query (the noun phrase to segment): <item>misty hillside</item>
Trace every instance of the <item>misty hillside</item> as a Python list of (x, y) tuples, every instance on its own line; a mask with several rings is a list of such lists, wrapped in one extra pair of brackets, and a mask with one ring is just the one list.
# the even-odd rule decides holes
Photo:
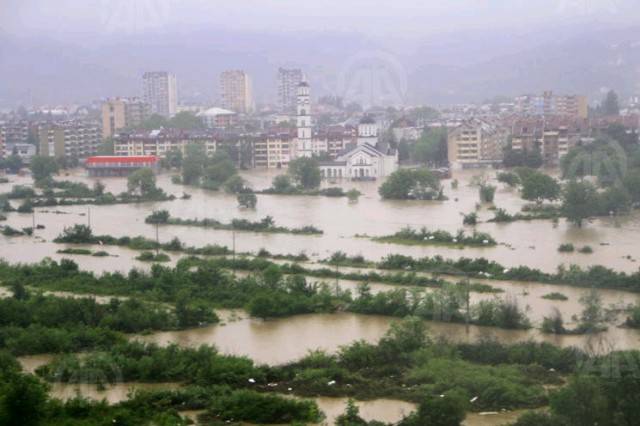
[(84, 102), (110, 96), (139, 95), (142, 73), (147, 70), (167, 70), (177, 73), (181, 98), (187, 101), (214, 101), (217, 97), (219, 72), (229, 68), (241, 68), (252, 74), (257, 102), (271, 101), (275, 95), (275, 77), (278, 66), (300, 66), (307, 72), (315, 94), (345, 94), (345, 81), (350, 79), (354, 69), (358, 72), (358, 58), (364, 57), (390, 64), (392, 85), (400, 79), (405, 103), (447, 104), (456, 102), (479, 101), (499, 95), (513, 95), (550, 89), (559, 92), (586, 93), (592, 100), (599, 98), (603, 88), (612, 87), (627, 96), (640, 90), (640, 43), (637, 39), (638, 27), (623, 30), (601, 29), (592, 32), (562, 31), (527, 32), (521, 35), (494, 33), (455, 33), (428, 40), (377, 40), (352, 33), (244, 33), (210, 30), (192, 31), (188, 33), (137, 36), (86, 41), (81, 44), (2, 35), (0, 57), (0, 106), (14, 106), (18, 103), (29, 104)]

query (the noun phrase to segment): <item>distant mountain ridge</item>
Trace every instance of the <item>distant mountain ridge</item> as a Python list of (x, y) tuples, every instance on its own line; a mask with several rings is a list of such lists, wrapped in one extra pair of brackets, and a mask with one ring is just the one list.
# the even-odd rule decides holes
[(480, 33), (455, 33), (424, 40), (377, 40), (353, 33), (319, 32), (274, 34), (205, 30), (173, 34), (140, 35), (127, 38), (96, 39), (95, 44), (85, 41), (83, 45), (0, 34), (0, 106), (9, 107), (30, 103), (41, 104), (81, 103), (105, 97), (136, 95), (140, 93), (142, 73), (147, 70), (168, 70), (177, 74), (181, 99), (216, 103), (219, 74), (224, 69), (241, 68), (252, 74), (257, 101), (275, 101), (275, 77), (278, 66), (298, 66), (306, 71), (315, 96), (339, 91), (340, 82), (350, 70), (348, 64), (360, 55), (380, 55), (383, 61), (391, 61), (394, 71), (406, 86), (405, 103), (443, 105), (461, 102), (479, 101), (499, 95), (513, 95), (550, 89), (563, 93), (583, 93), (597, 101), (605, 88), (614, 88), (624, 96), (640, 92), (640, 26), (622, 29), (600, 28), (553, 32), (546, 30), (539, 38), (533, 30), (520, 34)]

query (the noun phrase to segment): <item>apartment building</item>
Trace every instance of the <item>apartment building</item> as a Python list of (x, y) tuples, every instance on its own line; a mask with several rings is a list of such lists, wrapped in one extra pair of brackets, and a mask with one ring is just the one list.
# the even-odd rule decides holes
[(237, 113), (250, 113), (254, 111), (254, 106), (251, 80), (247, 73), (241, 70), (230, 70), (220, 73), (220, 84), (221, 104), (222, 108), (233, 111)]
[(38, 129), (39, 154), (45, 156), (75, 158), (76, 159), (83, 159), (96, 154), (102, 141), (101, 136), (101, 130), (98, 123), (90, 121), (75, 120), (60, 122), (49, 122), (39, 124)]
[(7, 146), (15, 144), (19, 144), (28, 143), (30, 138), (30, 133), (34, 131), (34, 124), (27, 120), (13, 120), (0, 123), (0, 136)]
[(451, 168), (458, 168), (476, 167), (498, 163), (502, 160), (503, 150), (507, 142), (508, 136), (507, 130), (498, 124), (476, 118), (463, 121), (459, 126), (450, 130), (448, 134), (448, 158)]
[(300, 83), (305, 79), (301, 69), (293, 69), (279, 68), (277, 77), (278, 103), (281, 112), (289, 113), (293, 113), (296, 109), (297, 93), (297, 89)]
[(586, 96), (578, 95), (556, 95), (551, 91), (546, 91), (539, 95), (526, 95), (520, 96), (515, 99), (515, 110), (518, 114), (541, 116), (549, 116), (554, 115), (580, 118), (585, 120), (588, 116), (588, 100)]
[(167, 118), (171, 117), (177, 113), (178, 94), (177, 91), (177, 81), (175, 75), (167, 72), (146, 72), (143, 76), (143, 99), (145, 103), (149, 105), (151, 114), (158, 114)]
[(585, 119), (556, 116), (542, 117), (519, 118), (514, 121), (511, 130), (511, 143), (512, 149), (517, 151), (528, 150), (539, 150), (543, 157), (545, 164), (550, 165), (557, 165), (562, 157), (567, 154), (570, 149), (592, 136), (591, 123)]
[(179, 151), (185, 154), (187, 146), (193, 144), (200, 144), (204, 145), (207, 155), (212, 155), (216, 150), (221, 138), (217, 133), (206, 130), (159, 129), (157, 130), (138, 130), (127, 132), (122, 132), (117, 135), (114, 141), (114, 152), (116, 156), (153, 156), (164, 157), (167, 152), (175, 150)]
[(129, 127), (137, 127), (151, 115), (151, 110), (150, 105), (138, 98), (115, 98), (106, 100), (102, 106), (102, 137), (105, 139), (113, 137), (117, 131)]
[(254, 167), (263, 168), (278, 168), (287, 167), (292, 157), (292, 151), (296, 136), (295, 130), (289, 129), (272, 129), (274, 130), (257, 135), (253, 139), (253, 163)]

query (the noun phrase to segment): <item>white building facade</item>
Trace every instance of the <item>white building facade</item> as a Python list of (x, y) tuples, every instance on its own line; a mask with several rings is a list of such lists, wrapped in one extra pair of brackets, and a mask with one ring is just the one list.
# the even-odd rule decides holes
[(177, 91), (177, 81), (175, 75), (167, 72), (146, 72), (143, 76), (143, 96), (144, 102), (150, 106), (151, 113), (160, 115), (168, 118), (174, 116), (177, 111), (178, 96)]

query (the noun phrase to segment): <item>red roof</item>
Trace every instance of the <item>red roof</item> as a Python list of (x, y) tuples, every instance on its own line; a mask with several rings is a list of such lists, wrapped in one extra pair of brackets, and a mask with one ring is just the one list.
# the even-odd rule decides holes
[(155, 156), (94, 156), (86, 158), (85, 164), (89, 165), (92, 164), (101, 164), (124, 163), (138, 164), (145, 163), (156, 163), (159, 159)]

